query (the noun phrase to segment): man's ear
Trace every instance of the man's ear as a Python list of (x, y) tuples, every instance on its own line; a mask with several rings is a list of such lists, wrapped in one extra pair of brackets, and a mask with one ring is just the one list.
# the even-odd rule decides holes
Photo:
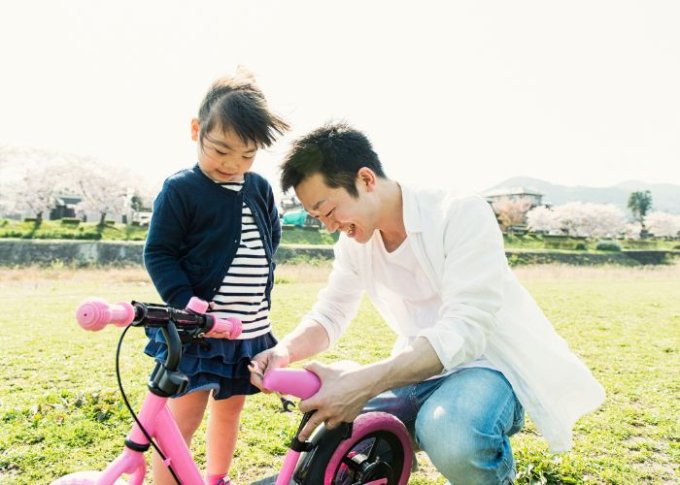
[(198, 119), (194, 117), (191, 121), (191, 139), (194, 141), (198, 141), (199, 134), (200, 130), (200, 124)]
[(370, 168), (366, 167), (361, 167), (357, 173), (356, 182), (360, 188), (364, 188), (368, 192), (374, 191), (377, 181), (377, 177), (375, 173)]

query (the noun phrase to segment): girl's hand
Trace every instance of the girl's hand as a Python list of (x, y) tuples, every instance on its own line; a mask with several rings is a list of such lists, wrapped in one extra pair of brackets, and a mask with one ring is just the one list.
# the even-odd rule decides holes
[(249, 366), (249, 369), (251, 373), (250, 382), (264, 392), (270, 392), (262, 386), (262, 381), (265, 373), (269, 370), (288, 366), (290, 362), (290, 357), (286, 349), (277, 345), (274, 347), (258, 354), (253, 358)]

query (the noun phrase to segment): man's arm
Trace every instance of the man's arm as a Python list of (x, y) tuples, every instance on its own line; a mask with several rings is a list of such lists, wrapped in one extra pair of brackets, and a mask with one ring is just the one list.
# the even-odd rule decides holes
[(328, 428), (334, 428), (342, 422), (352, 422), (363, 408), (368, 400), (387, 390), (409, 384), (420, 382), (443, 371), (443, 366), (431, 344), (424, 338), (417, 338), (412, 345), (395, 355), (383, 360), (359, 367), (327, 366), (315, 362), (305, 367), (320, 377), (322, 386), (319, 392), (299, 405), (302, 412), (317, 410), (302, 432), (300, 438), (305, 441), (317, 426), (324, 422)]
[(306, 321), (299, 325), (278, 344), (284, 348), (289, 358), (289, 363), (299, 361), (315, 355), (327, 349), (330, 343), (328, 335), (323, 326), (317, 322), (313, 321)]
[(268, 370), (287, 366), (291, 363), (313, 356), (325, 350), (329, 345), (329, 337), (323, 326), (313, 321), (304, 321), (274, 347), (258, 354), (253, 359), (250, 367), (251, 373), (251, 384), (263, 390), (262, 378)]
[(352, 258), (343, 244), (347, 243), (341, 235), (341, 239), (334, 247), (335, 258), (327, 286), (319, 294), (316, 304), (297, 327), (274, 347), (259, 354), (253, 358), (254, 365), (251, 369), (251, 383), (262, 390), (262, 375), (269, 369), (284, 367), (292, 363), (312, 356), (327, 349), (342, 333), (356, 313), (362, 290), (361, 281)]

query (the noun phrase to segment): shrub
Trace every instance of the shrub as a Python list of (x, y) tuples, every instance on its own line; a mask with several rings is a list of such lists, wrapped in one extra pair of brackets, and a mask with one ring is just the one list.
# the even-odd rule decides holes
[(624, 245), (628, 248), (635, 249), (655, 249), (658, 245), (658, 241), (653, 239), (652, 240), (646, 239), (648, 240), (638, 239), (630, 239), (625, 241)]
[(576, 244), (574, 247), (575, 250), (583, 251), (587, 250), (587, 247), (585, 243), (581, 242), (577, 243)]
[(619, 252), (621, 251), (621, 247), (617, 242), (613, 241), (599, 241), (596, 246), (596, 250), (601, 251), (606, 251)]
[(73, 226), (77, 226), (79, 225), (81, 221), (77, 218), (66, 217), (61, 219), (61, 223), (62, 225)]

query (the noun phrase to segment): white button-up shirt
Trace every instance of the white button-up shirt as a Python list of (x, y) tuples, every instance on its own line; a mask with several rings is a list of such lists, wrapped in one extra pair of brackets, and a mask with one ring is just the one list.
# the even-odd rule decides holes
[(572, 447), (572, 427), (580, 416), (598, 407), (604, 401), (604, 390), (581, 360), (570, 350), (566, 342), (557, 334), (532, 297), (518, 281), (508, 266), (502, 237), (492, 210), (483, 199), (476, 197), (458, 198), (444, 192), (412, 190), (402, 185), (403, 215), (406, 231), (417, 260), (433, 286), (438, 289), (442, 303), (436, 319), (428, 322), (410, 321), (402, 299), (375, 280), (371, 271), (374, 244), (359, 244), (342, 234), (335, 248), (335, 259), (327, 287), (319, 293), (318, 301), (304, 319), (316, 321), (324, 327), (332, 346), (355, 316), (361, 295), (364, 290), (386, 322), (399, 335), (392, 353), (399, 352), (417, 337), (425, 337), (436, 351), (446, 373), (479, 358), (485, 358), (508, 379), (520, 401), (554, 451), (565, 451)]

